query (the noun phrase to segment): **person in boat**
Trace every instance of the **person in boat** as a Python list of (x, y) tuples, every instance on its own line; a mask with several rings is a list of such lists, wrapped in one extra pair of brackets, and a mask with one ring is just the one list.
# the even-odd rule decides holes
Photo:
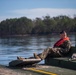
[[(49, 57), (59, 57), (66, 56), (70, 50), (71, 46), (71, 43), (68, 36), (67, 37), (67, 33), (65, 31), (61, 31), (60, 34), (60, 40), (59, 40), (54, 44), (53, 48), (49, 48), (45, 49), (42, 53), (38, 54), (34, 53), (34, 58), (43, 60), (44, 59), (49, 55), (51, 56)], [(25, 58), (19, 57), (16, 58), (19, 59), (23, 59)]]

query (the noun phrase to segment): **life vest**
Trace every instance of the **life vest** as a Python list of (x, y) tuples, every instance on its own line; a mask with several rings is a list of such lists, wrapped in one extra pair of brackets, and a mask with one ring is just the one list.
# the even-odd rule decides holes
[(69, 40), (69, 37), (67, 37), (62, 39), (61, 39), (57, 41), (54, 45), (54, 47), (62, 45), (64, 41), (65, 42), (67, 40)]

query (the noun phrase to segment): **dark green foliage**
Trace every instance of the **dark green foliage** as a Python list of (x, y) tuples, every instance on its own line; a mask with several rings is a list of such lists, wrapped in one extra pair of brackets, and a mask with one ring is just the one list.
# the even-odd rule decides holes
[(60, 32), (61, 30), (65, 30), (69, 32), (75, 32), (76, 30), (76, 17), (72, 18), (71, 18), (67, 16), (60, 16), (51, 18), (50, 16), (46, 16), (44, 17), (42, 18), (44, 19), (38, 18), (36, 18), (36, 19), (32, 21), (32, 20), (25, 17), (11, 19), (7, 19), (0, 22), (0, 36), (5, 35), (3, 36), (12, 35), (18, 35), (33, 34), (49, 34), (53, 32)]

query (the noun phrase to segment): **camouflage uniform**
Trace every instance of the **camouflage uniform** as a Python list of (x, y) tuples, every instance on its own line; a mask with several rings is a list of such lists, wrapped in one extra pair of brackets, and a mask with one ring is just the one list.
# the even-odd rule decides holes
[(42, 59), (44, 59), (48, 56), (46, 55), (50, 55), (50, 57), (57, 57), (66, 56), (64, 55), (68, 54), (69, 51), (71, 47), (71, 45), (70, 41), (64, 41), (63, 44), (57, 47), (52, 48), (48, 48), (44, 50), (41, 54), (38, 54), (38, 56)]

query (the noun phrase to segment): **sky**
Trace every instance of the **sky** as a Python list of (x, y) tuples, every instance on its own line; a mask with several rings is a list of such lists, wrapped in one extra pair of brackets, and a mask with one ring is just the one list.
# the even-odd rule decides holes
[(76, 16), (76, 0), (0, 0), (0, 21), (7, 19), (13, 18), (17, 18), (24, 17), (24, 16), (31, 19), (35, 19), (36, 17), (43, 18), (41, 17), (45, 16), (49, 15), (51, 17), (55, 17), (61, 15), (65, 15), (71, 17), (72, 17)]

